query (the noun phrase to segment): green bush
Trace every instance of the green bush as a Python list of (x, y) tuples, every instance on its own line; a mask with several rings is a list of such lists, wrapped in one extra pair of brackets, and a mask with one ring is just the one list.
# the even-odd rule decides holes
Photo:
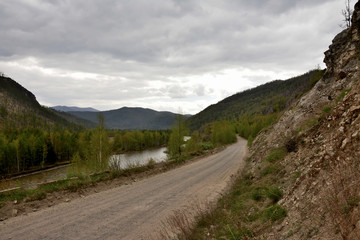
[(280, 201), (279, 200), (282, 198), (283, 194), (283, 193), (278, 187), (274, 186), (276, 187), (271, 187), (271, 188), (266, 190), (266, 196), (274, 202)]
[(154, 168), (156, 163), (154, 159), (152, 158), (151, 157), (148, 161), (147, 165), (146, 165), (148, 169), (153, 169)]
[(202, 150), (207, 150), (215, 148), (214, 147), (212, 143), (210, 142), (202, 142), (200, 145)]
[(263, 193), (261, 189), (256, 189), (252, 191), (251, 194), (251, 198), (256, 201), (260, 201), (263, 197)]
[(287, 215), (287, 210), (279, 205), (277, 204), (272, 206), (271, 206), (265, 209), (263, 213), (264, 217), (272, 221), (276, 221), (285, 218)]

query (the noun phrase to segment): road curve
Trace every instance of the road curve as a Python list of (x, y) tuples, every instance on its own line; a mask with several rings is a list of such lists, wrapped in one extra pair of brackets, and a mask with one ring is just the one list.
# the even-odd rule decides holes
[(151, 232), (158, 231), (162, 221), (172, 214), (174, 210), (190, 207), (193, 199), (202, 202), (212, 200), (217, 197), (221, 191), (225, 189), (232, 175), (245, 165), (245, 156), (247, 152), (246, 140), (239, 138), (237, 143), (229, 146), (223, 151), (186, 165), (132, 184), (118, 187), (82, 198), (23, 216), (19, 216), (0, 223), (0, 239), (24, 239), (28, 240), (35, 239), (125, 239), (148, 239)]

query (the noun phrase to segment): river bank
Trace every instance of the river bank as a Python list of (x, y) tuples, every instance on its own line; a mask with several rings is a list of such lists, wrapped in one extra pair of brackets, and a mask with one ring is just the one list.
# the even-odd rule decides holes
[(17, 190), (12, 193), (0, 193), (0, 221), (3, 221), (9, 218), (24, 214), (27, 214), (45, 208), (51, 207), (58, 204), (71, 201), (74, 199), (81, 198), (91, 194), (111, 189), (123, 185), (128, 185), (154, 175), (162, 173), (174, 168), (182, 166), (201, 159), (208, 156), (221, 151), (225, 149), (225, 147), (219, 147), (208, 151), (205, 151), (203, 155), (186, 159), (182, 161), (172, 161), (162, 162), (144, 166), (136, 167), (119, 171), (113, 172), (108, 171), (83, 178), (75, 178), (62, 180), (40, 186), (39, 188), (31, 190)]
[[(61, 165), (58, 164), (51, 167), (50, 166), (45, 169), (41, 169), (35, 170), (31, 172), (29, 171), (25, 174), (15, 176), (11, 178), (0, 180), (0, 192), (9, 189), (19, 188), (27, 189), (36, 188), (38, 184), (43, 184), (47, 182), (52, 182), (63, 179), (74, 175), (73, 170), (70, 162), (65, 162)], [(147, 149), (140, 151), (136, 151), (128, 152), (121, 154), (112, 155), (109, 160), (109, 164), (116, 163), (114, 165), (122, 169), (131, 168), (146, 165), (150, 160), (156, 163), (167, 160), (166, 147), (161, 147), (159, 148), (153, 148)]]

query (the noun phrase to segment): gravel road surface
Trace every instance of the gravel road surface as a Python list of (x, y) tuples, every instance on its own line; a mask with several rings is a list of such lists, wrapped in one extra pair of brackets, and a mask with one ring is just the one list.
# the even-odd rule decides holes
[(215, 200), (226, 187), (234, 174), (245, 165), (245, 156), (247, 152), (246, 140), (239, 138), (237, 143), (229, 146), (224, 150), (218, 153), (169, 171), (131, 184), (118, 187), (61, 204), (26, 215), (19, 216), (0, 223), (0, 239), (33, 240), (45, 239), (49, 240), (56, 239), (62, 240), (69, 239), (148, 239), (162, 227), (161, 223), (173, 214), (174, 210), (189, 209), (194, 202), (201, 202)]

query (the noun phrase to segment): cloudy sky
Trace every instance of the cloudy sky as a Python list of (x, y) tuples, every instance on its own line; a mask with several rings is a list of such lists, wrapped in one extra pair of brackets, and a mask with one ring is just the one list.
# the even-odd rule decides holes
[(45, 106), (63, 105), (96, 108), (100, 110), (116, 109), (124, 106), (133, 107), (145, 107), (154, 109), (194, 114), (230, 95), (275, 79), (284, 79), (301, 74), (319, 65), (323, 68), (323, 53), (327, 49), (335, 35), (342, 30), (339, 26), (342, 20), (341, 12), (345, 1), (338, 0), (147, 0), (0, 0), (0, 71), (11, 77), (36, 95), (39, 102)]

